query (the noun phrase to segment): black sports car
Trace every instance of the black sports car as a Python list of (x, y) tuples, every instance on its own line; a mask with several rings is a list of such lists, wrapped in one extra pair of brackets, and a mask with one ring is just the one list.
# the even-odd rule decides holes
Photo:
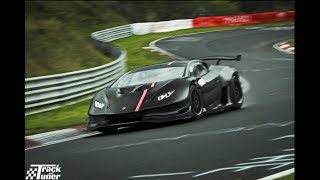
[[(200, 119), (204, 114), (227, 108), (231, 108), (236, 109), (241, 107), (243, 103), (243, 94), (239, 78), (239, 74), (237, 70), (231, 67), (218, 65), (221, 60), (235, 60), (240, 61), (241, 55), (235, 56), (208, 57), (182, 61), (173, 61), (169, 63), (165, 63), (147, 66), (136, 69), (126, 73), (119, 78), (108, 87), (101, 90), (93, 97), (88, 113), (87, 126), (87, 130), (96, 130), (102, 132), (109, 132), (116, 131), (118, 127), (129, 126), (135, 125), (141, 123), (153, 122), (154, 123), (181, 119), (190, 118)], [(217, 60), (216, 65), (209, 65), (206, 60)]]

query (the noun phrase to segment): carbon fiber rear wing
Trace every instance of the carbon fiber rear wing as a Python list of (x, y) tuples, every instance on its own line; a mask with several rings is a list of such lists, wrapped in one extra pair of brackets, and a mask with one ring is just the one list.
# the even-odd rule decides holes
[(210, 56), (206, 57), (194, 58), (192, 59), (207, 60), (217, 60), (216, 66), (217, 65), (219, 65), (220, 61), (226, 61), (224, 60), (231, 61), (240, 61), (241, 59), (241, 55), (236, 55), (238, 56)]

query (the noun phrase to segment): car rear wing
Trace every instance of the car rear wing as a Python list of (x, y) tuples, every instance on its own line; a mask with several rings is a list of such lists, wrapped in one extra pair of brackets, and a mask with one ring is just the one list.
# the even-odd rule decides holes
[(192, 59), (207, 60), (217, 60), (216, 66), (217, 65), (219, 65), (220, 61), (240, 61), (241, 59), (241, 55), (236, 55), (238, 56), (210, 56), (206, 57), (194, 58)]

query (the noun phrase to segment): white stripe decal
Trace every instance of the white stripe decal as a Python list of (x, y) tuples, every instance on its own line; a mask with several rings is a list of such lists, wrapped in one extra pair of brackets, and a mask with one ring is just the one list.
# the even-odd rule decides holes
[(138, 104), (137, 105), (135, 109), (135, 112), (139, 111), (139, 110), (144, 99), (148, 90), (149, 89), (145, 89), (143, 92), (143, 93), (140, 99)]

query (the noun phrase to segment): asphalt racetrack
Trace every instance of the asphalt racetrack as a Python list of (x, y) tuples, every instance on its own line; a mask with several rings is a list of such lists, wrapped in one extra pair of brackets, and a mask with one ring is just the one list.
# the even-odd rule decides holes
[(146, 126), (120, 129), (117, 133), (109, 135), (100, 134), (84, 138), (25, 151), (25, 171), (29, 169), (31, 164), (59, 164), (61, 168), (61, 176), (58, 180), (75, 180), (147, 179), (215, 179), (219, 180), (230, 179), (240, 179), (244, 180), (257, 179), (289, 169), (294, 168), (294, 55), (281, 52), (273, 48), (273, 44), (294, 37), (294, 24), (281, 27), (231, 30), (172, 37), (160, 40), (155, 43), (157, 47), (179, 56), (189, 58), (214, 55), (242, 55), (242, 61), (221, 62), (221, 64), (233, 66), (241, 71), (241, 75), (249, 82), (243, 108), (239, 110), (223, 112), (206, 116), (200, 120), (194, 121), (190, 120), (164, 124), (160, 126)]

